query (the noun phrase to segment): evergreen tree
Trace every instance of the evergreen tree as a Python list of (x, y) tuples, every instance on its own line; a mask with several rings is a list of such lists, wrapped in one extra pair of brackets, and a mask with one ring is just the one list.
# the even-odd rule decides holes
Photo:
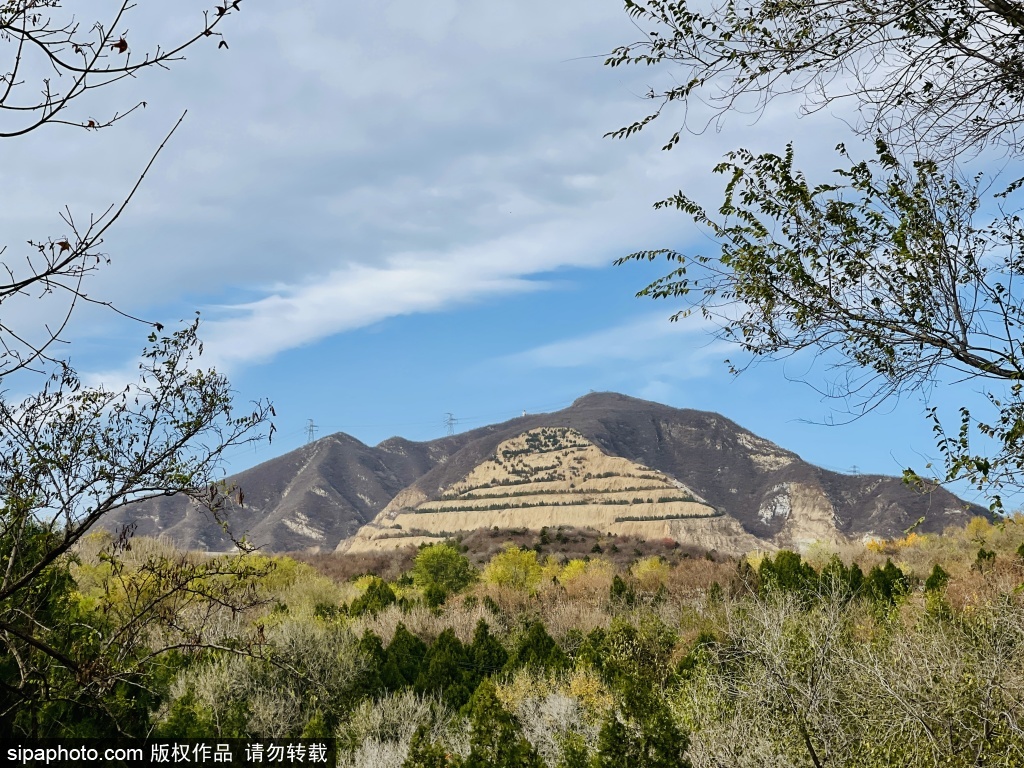
[(386, 658), (381, 674), (382, 684), (389, 690), (394, 691), (414, 684), (419, 675), (427, 648), (424, 642), (408, 631), (404, 624), (400, 623), (396, 629), (394, 636), (386, 651)]
[(365, 630), (359, 642), (359, 650), (367, 662), (361, 685), (357, 686), (357, 694), (359, 698), (375, 696), (384, 686), (381, 674), (387, 662), (387, 655), (384, 649), (382, 641), (377, 635), (369, 630)]
[(556, 768), (590, 768), (591, 763), (588, 749), (584, 740), (580, 734), (572, 733), (567, 736), (562, 740), (561, 747), (561, 755)]
[(444, 746), (430, 740), (429, 729), (422, 724), (417, 730), (412, 739), (408, 755), (401, 768), (450, 768), (461, 765), (461, 761), (457, 755), (450, 756)]
[(606, 633), (603, 628), (597, 627), (588, 634), (579, 646), (576, 655), (577, 663), (588, 665), (600, 672), (604, 666), (604, 646)]
[(616, 574), (613, 579), (610, 589), (610, 598), (613, 603), (628, 605), (634, 605), (636, 597), (635, 592), (632, 587), (628, 586), (622, 578)]
[(885, 567), (881, 568), (874, 566), (869, 573), (865, 581), (864, 590), (879, 606), (893, 605), (902, 596), (909, 592), (909, 582), (901, 570), (892, 563), (891, 559), (887, 559)]
[(597, 754), (594, 761), (595, 768), (619, 768), (626, 766), (649, 768), (690, 768), (690, 762), (685, 756), (689, 740), (675, 723), (663, 699), (641, 680), (636, 679), (626, 686), (620, 711), (609, 713), (599, 734)]
[(532, 667), (550, 671), (562, 669), (568, 665), (568, 659), (554, 640), (547, 632), (541, 621), (533, 621), (520, 639), (506, 665), (506, 670), (511, 671), (523, 667)]
[(816, 596), (818, 584), (818, 575), (811, 566), (803, 561), (798, 553), (782, 550), (777, 553), (774, 559), (767, 557), (762, 560), (758, 573), (763, 595), (773, 590), (793, 593), (808, 598)]
[(996, 553), (992, 550), (987, 550), (982, 546), (978, 551), (974, 567), (978, 572), (983, 574), (995, 561)]
[(931, 573), (925, 582), (924, 588), (926, 593), (940, 592), (944, 589), (950, 578), (948, 573), (936, 562)]
[(391, 586), (381, 579), (374, 577), (370, 582), (364, 594), (352, 602), (349, 611), (350, 615), (356, 617), (366, 613), (373, 615), (396, 602), (397, 598)]
[(471, 726), (470, 753), (463, 765), (467, 768), (544, 768), (544, 763), (536, 751), (522, 735), (519, 725), (514, 716), (504, 708), (497, 696), (494, 684), (486, 679), (477, 689), (470, 702), (470, 720)]
[(481, 680), (500, 671), (508, 661), (508, 654), (501, 642), (490, 633), (490, 629), (486, 621), (480, 619), (475, 628), (472, 642), (468, 649), (468, 654), (472, 664), (472, 671), (469, 684), (474, 690)]
[(442, 701), (452, 709), (457, 711), (468, 702), (471, 694), (467, 678), (471, 678), (471, 659), (466, 649), (456, 636), (452, 628), (443, 631), (431, 646), (424, 657), (415, 684), (416, 691), (423, 693), (439, 693)]

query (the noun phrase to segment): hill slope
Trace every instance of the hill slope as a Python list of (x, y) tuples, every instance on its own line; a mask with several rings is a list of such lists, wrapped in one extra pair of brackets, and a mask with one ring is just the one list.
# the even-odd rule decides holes
[[(714, 413), (674, 408), (613, 393), (592, 393), (555, 413), (532, 415), (421, 444), (393, 437), (372, 448), (340, 432), (229, 478), (245, 490), (246, 508), (231, 510), (232, 529), (271, 551), (319, 547), (384, 545), (383, 538), (420, 531), (427, 534), (514, 522), (516, 527), (540, 527), (563, 519), (573, 525), (589, 505), (595, 527), (624, 526), (623, 517), (662, 517), (658, 525), (637, 522), (629, 531), (739, 551), (759, 542), (765, 546), (798, 546), (811, 540), (872, 535), (892, 538), (924, 516), (920, 531), (938, 531), (986, 511), (966, 504), (942, 489), (924, 496), (906, 487), (899, 478), (867, 475), (849, 476), (820, 469)], [(198, 549), (226, 549), (230, 543), (215, 521), (184, 498), (170, 497), (134, 505), (108, 526), (136, 520), (138, 534), (167, 534), (179, 545)], [(556, 454), (563, 484), (519, 488), (523, 493), (503, 499), (504, 509), (485, 510), (479, 498), (515, 479), (514, 468), (533, 476)], [(614, 483), (598, 484), (593, 476), (608, 472), (637, 481), (620, 487), (614, 510), (595, 508), (596, 495), (615, 491)], [(560, 435), (558, 449), (541, 444), (544, 432)], [(566, 470), (586, 464), (570, 489)]]

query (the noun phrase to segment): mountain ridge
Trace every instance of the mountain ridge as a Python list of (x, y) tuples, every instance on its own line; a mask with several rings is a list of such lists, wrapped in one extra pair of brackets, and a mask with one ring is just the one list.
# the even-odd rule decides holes
[[(717, 413), (676, 408), (615, 393), (589, 393), (558, 412), (527, 415), (431, 441), (417, 442), (394, 435), (371, 447), (344, 433), (336, 433), (232, 476), (228, 481), (244, 489), (246, 505), (228, 510), (234, 532), (269, 551), (310, 549), (333, 550), (346, 541), (368, 537), (367, 528), (383, 528), (399, 509), (433, 501), (492, 457), (499, 445), (535, 429), (559, 427), (574, 430), (606, 455), (626, 460), (673, 478), (735, 521), (739, 530), (769, 547), (797, 545), (833, 530), (836, 538), (894, 537), (924, 516), (919, 531), (940, 531), (948, 525), (963, 525), (974, 514), (989, 514), (983, 508), (967, 504), (941, 488), (924, 495), (907, 488), (900, 478), (877, 475), (845, 475), (813, 465)], [(132, 505), (106, 523), (109, 528), (135, 522), (138, 535), (167, 535), (181, 547), (221, 551), (231, 547), (230, 539), (203, 508), (183, 497), (163, 497)], [(694, 535), (694, 523), (665, 525), (669, 535)]]

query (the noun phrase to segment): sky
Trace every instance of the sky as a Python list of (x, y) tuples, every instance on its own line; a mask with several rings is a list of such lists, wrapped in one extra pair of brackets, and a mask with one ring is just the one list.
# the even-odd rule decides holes
[[(898, 474), (906, 465), (921, 469), (938, 454), (924, 408), (933, 403), (949, 414), (980, 397), (973, 383), (949, 384), (892, 402), (851, 423), (840, 405), (817, 393), (828, 382), (828, 363), (808, 355), (755, 365), (735, 377), (723, 360), (743, 361), (699, 318), (669, 323), (680, 306), (634, 296), (668, 269), (666, 263), (613, 265), (616, 259), (640, 249), (668, 247), (687, 253), (715, 253), (715, 244), (684, 215), (651, 206), (680, 189), (711, 207), (721, 198), (722, 180), (709, 171), (732, 148), (777, 152), (793, 140), (801, 167), (824, 174), (839, 164), (834, 145), (853, 142), (840, 106), (798, 119), (798, 100), (776, 100), (761, 114), (738, 114), (665, 152), (660, 147), (682, 119), (671, 111), (628, 141), (602, 136), (643, 116), (651, 105), (642, 94), (672, 84), (672, 69), (608, 68), (603, 55), (641, 36), (618, 0), (525, 0), (515, 3), (391, 0), (359, 5), (328, 0), (300, 0), (287, 4), (245, 0), (222, 26), (226, 49), (213, 37), (190, 49), (185, 60), (94, 92), (76, 107), (76, 119), (100, 118), (145, 99), (147, 106), (102, 132), (52, 126), (0, 144), (6, 191), (0, 222), (12, 260), (25, 240), (65, 234), (60, 214), (66, 204), (80, 222), (124, 197), (180, 114), (188, 112), (103, 246), (111, 261), (88, 280), (88, 293), (132, 315), (172, 326), (201, 312), (206, 363), (228, 374), (240, 402), (265, 396), (276, 405), (276, 441), (228, 454), (228, 471), (237, 471), (306, 443), (311, 422), (318, 438), (342, 430), (371, 445), (393, 435), (424, 441), (445, 435), (450, 415), (459, 431), (519, 416), (564, 408), (589, 391), (615, 391), (675, 406), (716, 411), (815, 464), (839, 471)], [(132, 370), (149, 329), (108, 310), (85, 307), (69, 326), (67, 354), (89, 383), (119, 384)], [(203, 4), (190, 0), (168, 4), (142, 0), (121, 23), (134, 55), (201, 30)], [(33, 299), (5, 310), (37, 328), (54, 312), (53, 304)], [(109, 16), (111, 4), (95, 0), (75, 7), (81, 18)]]

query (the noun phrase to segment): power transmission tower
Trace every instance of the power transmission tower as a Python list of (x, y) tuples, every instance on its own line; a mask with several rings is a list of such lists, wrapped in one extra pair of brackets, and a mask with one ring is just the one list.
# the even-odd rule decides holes
[(307, 444), (313, 441), (315, 438), (318, 428), (312, 419), (309, 419), (307, 423), (306, 433), (307, 437)]
[(459, 420), (449, 411), (446, 415), (445, 424), (447, 431), (447, 435), (453, 435), (455, 426)]

